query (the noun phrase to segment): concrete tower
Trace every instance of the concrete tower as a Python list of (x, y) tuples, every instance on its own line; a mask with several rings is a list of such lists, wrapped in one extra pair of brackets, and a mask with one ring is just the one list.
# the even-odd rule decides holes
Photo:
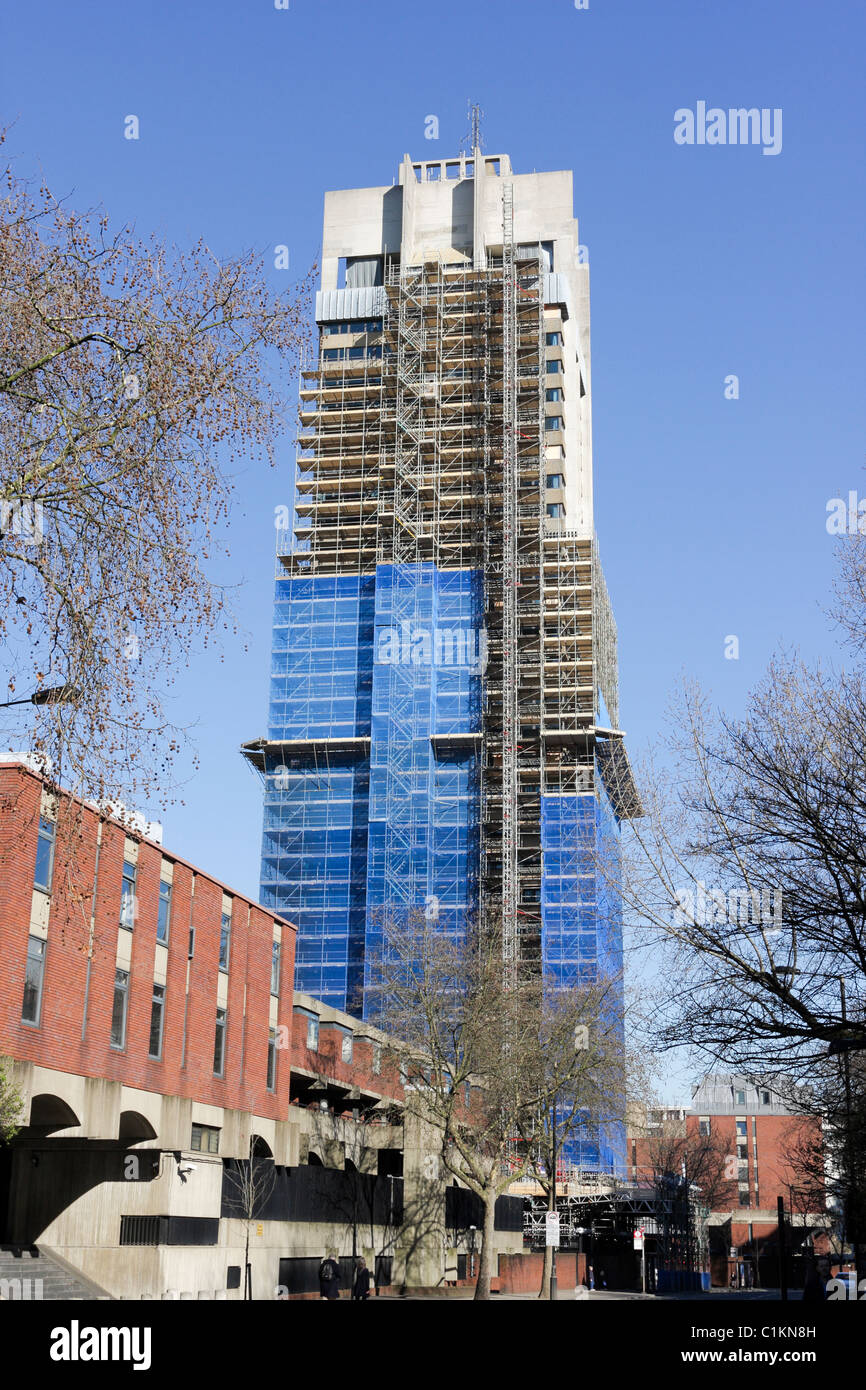
[[(268, 736), (243, 747), (266, 781), (261, 900), (298, 924), (297, 988), (359, 1015), (365, 1014), (365, 959), (384, 922), (422, 913), (444, 931), (459, 932), (479, 916), (500, 924), (505, 971), (531, 958), (563, 985), (622, 967), (621, 913), (617, 882), (619, 822), (639, 809), (618, 716), (616, 635), (593, 532), (589, 276), (573, 216), (571, 172), (513, 174), (507, 155), (473, 154), (418, 164), (405, 155), (395, 185), (331, 192), (325, 198), (321, 291), (317, 293), (318, 353), (301, 378), (303, 428), (293, 532), (279, 547)], [(624, 1141), (620, 1134), (588, 1137), (577, 1159), (585, 1166), (617, 1166)]]

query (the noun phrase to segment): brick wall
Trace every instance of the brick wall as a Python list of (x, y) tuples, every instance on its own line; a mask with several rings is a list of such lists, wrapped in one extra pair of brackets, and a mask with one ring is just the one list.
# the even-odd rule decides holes
[[(121, 1081), (126, 1085), (282, 1119), (288, 1107), (291, 1047), (277, 1051), (276, 1090), (266, 1088), (272, 946), (275, 922), (280, 924), (282, 937), (278, 1025), (287, 1044), (291, 1040), (295, 931), (289, 924), (148, 840), (135, 837), (138, 846), (137, 909), (131, 933), (120, 926), (122, 870), (127, 832), (117, 822), (103, 821), (97, 868), (98, 814), (87, 806), (63, 796), (58, 799), (56, 848), (47, 930), (40, 1026), (27, 1026), (21, 1018), (42, 790), (42, 780), (21, 766), (0, 764), (0, 957), (4, 965), (0, 996), (0, 1053), (66, 1072)], [(173, 863), (170, 931), (166, 954), (164, 1032), (161, 1060), (148, 1058), (161, 866), (163, 859)], [(219, 941), (224, 891), (232, 897), (231, 951), (227, 981), (227, 1029), (225, 1075), (214, 1076), (213, 1061), (219, 968)], [(124, 935), (131, 951), (126, 1044), (121, 1052), (109, 1046), (118, 942)], [(189, 926), (195, 929), (194, 956), (188, 960)]]

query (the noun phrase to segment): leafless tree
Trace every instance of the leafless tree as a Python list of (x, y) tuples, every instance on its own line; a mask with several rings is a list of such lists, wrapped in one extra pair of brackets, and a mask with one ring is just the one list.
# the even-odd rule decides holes
[(122, 228), (113, 232), (102, 212), (79, 213), (45, 187), (34, 189), (6, 167), (0, 207), (0, 643), (7, 701), (59, 686), (78, 697), (36, 706), (30, 748), (50, 766), (56, 781), (97, 802), (165, 794), (173, 758), (184, 736), (165, 711), (174, 673), (195, 650), (232, 625), (223, 590), (213, 579), (211, 561), (224, 542), (237, 461), (272, 460), (289, 418), (280, 390), (294, 369), (303, 340), (308, 280), (283, 297), (270, 293), (256, 253), (219, 260), (203, 242), (181, 252)]
[(530, 968), (506, 983), (500, 942), (471, 928), (465, 935), (451, 935), (411, 913), (406, 924), (384, 924), (381, 949), (370, 956), (368, 999), (394, 1035), (407, 1043), (415, 1058), (409, 1080), (424, 1118), (440, 1135), (442, 1159), (448, 1171), (481, 1199), (484, 1209), (483, 1238), (475, 1298), (490, 1298), (496, 1202), (509, 1186), (528, 1172), (544, 1139), (543, 1121), (556, 1097), (578, 1096), (582, 1076), (586, 1087), (584, 1049), (575, 1045), (575, 1032), (591, 1015), (594, 1028), (600, 1025), (597, 1011), (590, 1015), (586, 998), (552, 994), (551, 984)]
[[(651, 945), (667, 979), (676, 981), (656, 1010), (653, 1035), (662, 1048), (686, 1045), (752, 1078), (797, 1086), (821, 1073), (831, 1051), (854, 1057), (866, 1046), (866, 800), (862, 772), (866, 755), (866, 675), (860, 665), (810, 666), (795, 655), (775, 657), (740, 719), (716, 713), (698, 687), (685, 685), (675, 706), (666, 748), (648, 759), (639, 776), (645, 816), (631, 823), (624, 837), (623, 891), (627, 914), (638, 938)], [(864, 570), (859, 536), (843, 568), (843, 591), (850, 599)], [(851, 1212), (862, 1208), (863, 1173), (847, 1164)], [(848, 637), (866, 630), (863, 611), (848, 613)], [(849, 1070), (850, 1111), (857, 1100), (854, 1073)]]
[(268, 1201), (273, 1192), (276, 1179), (273, 1157), (263, 1152), (253, 1135), (250, 1144), (250, 1157), (245, 1160), (238, 1160), (226, 1167), (226, 1191), (227, 1203), (232, 1215), (243, 1222), (245, 1235), (244, 1279), (244, 1300), (252, 1300), (252, 1274), (249, 1256), (250, 1233), (253, 1222), (263, 1219)]

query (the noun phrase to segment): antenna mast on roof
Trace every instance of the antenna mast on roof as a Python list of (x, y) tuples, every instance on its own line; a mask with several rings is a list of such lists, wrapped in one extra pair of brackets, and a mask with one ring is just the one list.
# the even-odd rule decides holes
[(469, 146), (467, 153), (473, 154), (476, 149), (481, 150), (483, 146), (481, 131), (481, 120), (484, 114), (481, 107), (469, 100), (467, 104), (468, 117), (470, 128), (462, 143)]

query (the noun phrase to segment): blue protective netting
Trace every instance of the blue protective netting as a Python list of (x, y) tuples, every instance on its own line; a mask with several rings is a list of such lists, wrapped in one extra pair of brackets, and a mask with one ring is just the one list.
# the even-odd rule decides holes
[[(362, 1010), (365, 952), (380, 937), (384, 923), (422, 912), (450, 932), (460, 932), (477, 906), (479, 807), (478, 755), (475, 749), (435, 737), (480, 731), (484, 655), (482, 576), (478, 570), (442, 571), (428, 565), (379, 565), (375, 576), (295, 577), (277, 580), (269, 725), (271, 740), (370, 739), (352, 752), (326, 752), (320, 741), (282, 758), (267, 758), (261, 900), (298, 924), (296, 987), (339, 1009)], [(615, 887), (620, 829), (602, 787), (596, 795), (542, 796), (542, 950), (545, 969), (555, 982), (564, 985), (622, 968), (621, 901)], [(585, 1127), (572, 1142), (566, 1159), (583, 1167), (619, 1171), (626, 1159), (623, 1126)]]

